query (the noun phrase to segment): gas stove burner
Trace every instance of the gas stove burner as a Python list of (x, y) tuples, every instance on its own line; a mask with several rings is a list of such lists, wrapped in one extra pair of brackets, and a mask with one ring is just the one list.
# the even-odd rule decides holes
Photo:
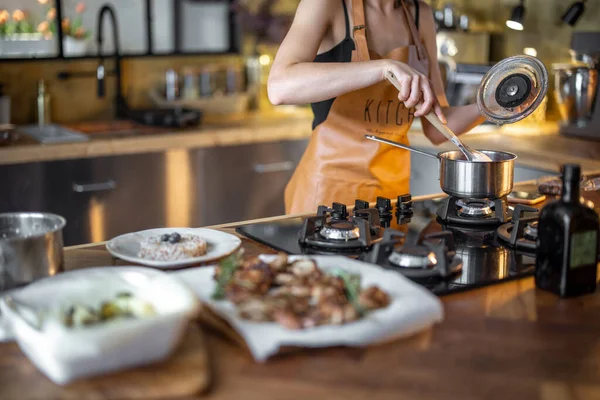
[(359, 253), (369, 248), (372, 244), (374, 235), (380, 234), (380, 220), (377, 210), (368, 208), (368, 203), (359, 200), (355, 203), (359, 208), (354, 210), (353, 216), (349, 217), (346, 205), (334, 202), (331, 209), (323, 205), (318, 207), (317, 216), (305, 219), (298, 239), (301, 246), (312, 248), (319, 252), (340, 253)]
[(366, 219), (358, 218), (354, 218), (350, 221), (336, 221), (332, 223), (327, 221), (326, 217), (321, 216), (310, 217), (305, 220), (302, 228), (299, 234), (299, 241), (301, 245), (330, 250), (343, 251), (361, 251), (367, 249), (372, 243), (372, 238), (369, 225)]
[(399, 247), (405, 234), (399, 231), (387, 229), (381, 241), (375, 244), (371, 253), (366, 261), (391, 269), (398, 271), (407, 277), (416, 281), (446, 279), (453, 277), (462, 270), (462, 260), (456, 256), (456, 250), (454, 244), (452, 232), (438, 232), (427, 235), (419, 244)]
[(456, 201), (456, 205), (460, 207), (457, 212), (458, 216), (470, 218), (487, 218), (492, 216), (493, 212), (492, 210), (493, 204), (490, 200), (466, 200), (460, 199)]
[(439, 218), (443, 223), (470, 225), (497, 225), (510, 221), (510, 215), (508, 205), (506, 199), (458, 199), (451, 196), (442, 200), (437, 212)]
[(432, 268), (437, 262), (435, 254), (426, 247), (414, 246), (405, 246), (401, 249), (395, 249), (388, 258), (388, 261), (392, 264), (402, 268)]
[(324, 227), (318, 232), (323, 238), (333, 240), (354, 240), (358, 238), (360, 233), (358, 227), (355, 223), (348, 221), (335, 221)]
[(524, 212), (537, 213), (539, 209), (519, 204), (514, 207), (512, 222), (501, 225), (497, 230), (497, 236), (512, 247), (519, 249), (530, 251), (535, 251), (537, 246), (536, 242), (538, 234), (538, 218), (537, 214), (529, 217), (524, 217)]

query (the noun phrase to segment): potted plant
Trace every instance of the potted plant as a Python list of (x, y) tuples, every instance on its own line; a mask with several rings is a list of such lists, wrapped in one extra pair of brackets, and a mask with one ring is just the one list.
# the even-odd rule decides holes
[[(81, 56), (86, 54), (90, 36), (90, 32), (83, 27), (83, 15), (87, 6), (82, 2), (78, 2), (75, 8), (75, 14), (71, 17), (67, 16), (63, 18), (61, 23), (63, 34), (63, 50), (65, 55), (70, 56)], [(54, 7), (50, 7), (46, 13), (46, 20), (38, 25), (38, 31), (46, 36), (53, 36), (57, 31), (56, 11)], [(37, 0), (41, 4), (46, 5), (49, 0)]]
[(0, 33), (4, 36), (13, 36), (23, 34), (30, 34), (34, 32), (32, 25), (29, 20), (28, 16), (23, 10), (17, 9), (11, 14), (6, 10), (0, 11)]
[(0, 54), (6, 56), (43, 55), (51, 53), (52, 49), (51, 43), (44, 39), (42, 35), (36, 32), (27, 12), (18, 8), (11, 13), (7, 10), (0, 10)]

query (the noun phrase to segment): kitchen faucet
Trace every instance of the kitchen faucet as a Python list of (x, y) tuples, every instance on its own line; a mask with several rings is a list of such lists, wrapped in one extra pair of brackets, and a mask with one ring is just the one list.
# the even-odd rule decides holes
[(116, 117), (124, 117), (126, 113), (127, 107), (125, 100), (122, 95), (121, 66), (121, 58), (119, 48), (119, 35), (116, 14), (112, 6), (106, 4), (101, 7), (98, 15), (97, 36), (97, 49), (100, 60), (96, 73), (97, 83), (97, 93), (98, 97), (105, 97), (105, 77), (104, 58), (102, 54), (103, 40), (103, 24), (104, 16), (108, 15), (112, 21), (113, 33), (114, 56), (115, 70), (114, 70), (116, 82), (116, 93), (115, 108)]

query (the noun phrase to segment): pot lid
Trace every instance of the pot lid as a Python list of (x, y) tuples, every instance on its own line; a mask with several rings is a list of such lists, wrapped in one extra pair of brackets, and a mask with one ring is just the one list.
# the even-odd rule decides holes
[(500, 124), (514, 123), (528, 116), (540, 105), (546, 94), (548, 86), (548, 73), (543, 63), (533, 56), (520, 55), (505, 59), (493, 66), (485, 75), (478, 89), (477, 100), (479, 109), (486, 118), (492, 122)]

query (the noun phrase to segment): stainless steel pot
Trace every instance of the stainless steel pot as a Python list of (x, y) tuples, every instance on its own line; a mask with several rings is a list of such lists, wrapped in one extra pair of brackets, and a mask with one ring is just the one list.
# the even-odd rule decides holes
[(62, 231), (67, 221), (62, 217), (57, 215), (44, 213), (5, 213), (0, 215), (0, 292), (26, 284), (38, 279), (56, 274), (64, 270), (63, 251), (63, 240)]
[(570, 123), (584, 123), (590, 119), (592, 113), (597, 86), (598, 71), (590, 67), (580, 65), (562, 64), (554, 64), (553, 68), (555, 79), (555, 95), (560, 113), (563, 121)]
[(491, 158), (492, 162), (481, 162), (467, 161), (459, 150), (442, 152), (436, 155), (421, 151), (402, 144), (372, 135), (365, 135), (368, 139), (398, 147), (429, 157), (438, 159), (440, 163), (440, 187), (446, 194), (457, 197), (474, 199), (481, 198), (500, 198), (506, 196), (512, 191), (514, 175), (514, 162), (517, 156), (511, 153), (505, 152), (480, 150)]

